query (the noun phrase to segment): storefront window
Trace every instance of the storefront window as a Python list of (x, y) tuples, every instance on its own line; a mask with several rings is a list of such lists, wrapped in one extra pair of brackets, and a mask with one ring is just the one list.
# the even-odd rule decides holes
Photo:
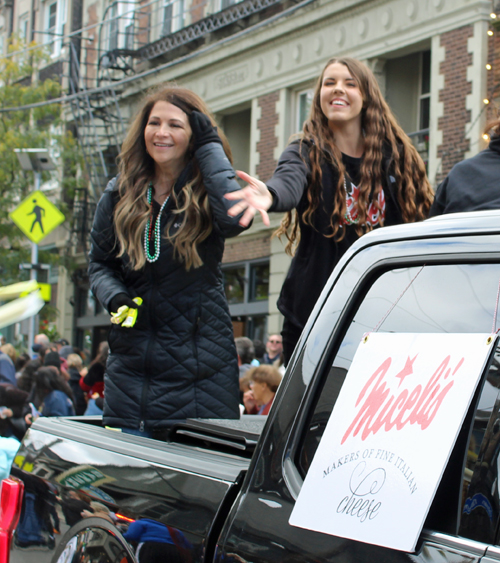
[(269, 295), (269, 263), (252, 266), (250, 270), (250, 290), (249, 301), (256, 301), (267, 300)]
[(223, 270), (224, 280), (224, 286), (227, 300), (229, 304), (243, 303), (245, 296), (245, 266), (236, 266), (238, 267), (228, 268)]

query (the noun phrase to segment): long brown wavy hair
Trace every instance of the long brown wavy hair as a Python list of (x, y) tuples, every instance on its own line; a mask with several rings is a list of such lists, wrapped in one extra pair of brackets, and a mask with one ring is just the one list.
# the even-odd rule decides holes
[[(215, 120), (203, 100), (192, 91), (168, 83), (152, 91), (145, 99), (142, 106), (131, 125), (123, 144), (118, 160), (119, 171), (118, 188), (120, 196), (114, 211), (114, 223), (119, 246), (119, 257), (127, 253), (132, 268), (139, 271), (146, 263), (143, 242), (145, 227), (151, 212), (151, 207), (147, 200), (147, 188), (154, 179), (155, 171), (154, 161), (147, 152), (144, 137), (144, 132), (151, 112), (155, 104), (160, 101), (168, 102), (178, 107), (189, 116), (195, 110), (208, 115), (215, 127)], [(172, 242), (175, 257), (183, 262), (187, 270), (201, 266), (203, 262), (198, 252), (198, 246), (211, 234), (213, 225), (210, 205), (201, 174), (196, 161), (192, 155), (192, 138), (186, 154), (186, 164), (191, 160), (193, 168), (192, 179), (184, 185), (178, 194), (173, 189), (171, 195), (175, 203), (173, 217), (165, 229), (163, 236)], [(218, 129), (226, 156), (232, 161), (232, 157), (229, 145), (223, 133)], [(170, 227), (178, 215), (182, 216), (181, 225), (175, 234), (170, 234)]]
[[(345, 65), (356, 80), (363, 98), (361, 122), (365, 148), (360, 172), (361, 178), (359, 186), (358, 213), (359, 223), (355, 226), (359, 236), (372, 228), (366, 221), (368, 208), (371, 201), (378, 207), (377, 198), (382, 189), (384, 173), (383, 166), (384, 160), (389, 156), (397, 187), (397, 200), (401, 209), (403, 221), (410, 222), (426, 218), (433, 199), (433, 192), (427, 177), (424, 163), (408, 137), (399, 125), (383, 97), (375, 77), (368, 67), (355, 58), (331, 58), (326, 64), (316, 84), (309, 116), (304, 125), (300, 136), (301, 154), (307, 152), (311, 170), (311, 182), (307, 189), (308, 206), (301, 218), (304, 223), (314, 228), (314, 214), (322, 202), (322, 177), (321, 162), (327, 160), (338, 172), (338, 180), (334, 197), (334, 208), (330, 220), (331, 233), (324, 235), (339, 242), (345, 235), (346, 229), (341, 228), (342, 220), (346, 211), (346, 201), (343, 187), (345, 170), (341, 152), (337, 146), (327, 118), (321, 109), (320, 96), (324, 73), (331, 64), (338, 63)], [(286, 214), (275, 234), (280, 237), (284, 234), (288, 240), (286, 250), (291, 256), (300, 239), (299, 214), (296, 210)]]

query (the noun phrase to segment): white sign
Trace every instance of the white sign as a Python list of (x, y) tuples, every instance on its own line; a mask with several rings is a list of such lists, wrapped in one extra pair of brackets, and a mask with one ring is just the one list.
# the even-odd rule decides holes
[(496, 338), (486, 334), (394, 334), (372, 333), (360, 343), (290, 518), (291, 525), (364, 542), (405, 551), (413, 551), (432, 501), (488, 357), (495, 346)]

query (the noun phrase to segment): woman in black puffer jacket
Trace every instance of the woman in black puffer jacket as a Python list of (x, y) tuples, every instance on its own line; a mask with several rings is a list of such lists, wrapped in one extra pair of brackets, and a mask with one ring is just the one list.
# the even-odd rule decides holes
[(120, 175), (109, 183), (97, 207), (92, 233), (89, 273), (92, 291), (108, 311), (116, 313), (121, 306), (137, 308), (132, 298), (142, 297), (135, 326), (128, 328), (114, 324), (109, 335), (110, 352), (105, 377), (104, 424), (135, 434), (151, 436), (153, 431), (190, 417), (215, 418), (238, 418), (238, 368), (231, 321), (225, 296), (220, 266), (226, 238), (240, 234), (239, 217), (229, 217), (225, 194), (239, 189), (229, 158), (230, 150), (223, 135), (218, 133), (203, 100), (188, 90), (176, 87), (165, 87), (148, 97), (133, 123), (123, 144), (120, 159)]

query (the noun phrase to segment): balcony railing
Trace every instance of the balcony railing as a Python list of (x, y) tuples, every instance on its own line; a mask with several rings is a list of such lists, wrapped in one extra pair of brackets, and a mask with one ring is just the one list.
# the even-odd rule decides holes
[(153, 58), (167, 55), (181, 46), (198, 41), (208, 35), (232, 24), (275, 5), (284, 6), (283, 0), (244, 0), (237, 2), (233, 0), (154, 0), (140, 3), (125, 1), (115, 2), (108, 7), (104, 15), (99, 34), (97, 60), (100, 76), (119, 79), (119, 73), (133, 72), (138, 65)]

